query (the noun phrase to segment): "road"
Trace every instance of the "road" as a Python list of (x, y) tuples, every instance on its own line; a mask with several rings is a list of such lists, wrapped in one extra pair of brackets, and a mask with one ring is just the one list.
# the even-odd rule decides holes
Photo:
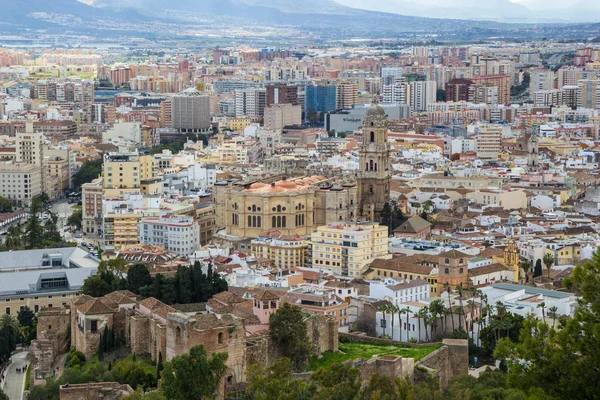
[(21, 352), (12, 356), (12, 362), (7, 372), (4, 390), (10, 400), (22, 400), (25, 378), (25, 372), (16, 373), (16, 368), (21, 368), (29, 362), (26, 359), (28, 352)]
[(63, 202), (52, 204), (51, 208), (51, 212), (58, 216), (57, 227), (59, 231), (63, 235), (64, 239), (68, 241), (72, 239), (71, 233), (64, 233), (63, 229), (66, 225), (68, 219), (73, 212), (73, 204), (69, 204), (67, 201), (63, 201)]

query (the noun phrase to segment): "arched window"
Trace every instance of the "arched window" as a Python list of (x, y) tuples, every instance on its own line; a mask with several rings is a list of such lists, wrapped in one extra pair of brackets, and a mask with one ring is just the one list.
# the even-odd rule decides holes
[(303, 227), (305, 224), (305, 217), (303, 213), (301, 216), (301, 223)]
[(377, 167), (377, 163), (375, 163), (374, 166), (374, 171), (377, 172), (378, 168)]
[(253, 205), (252, 207), (252, 211), (255, 212), (257, 208), (256, 209), (256, 205)]
[(369, 190), (372, 195), (373, 193), (373, 187), (374, 186), (370, 185)]
[(277, 216), (277, 227), (281, 227), (281, 216)]
[(445, 272), (444, 270), (445, 274), (449, 274), (449, 269), (447, 268), (445, 268)]
[(373, 143), (375, 142), (375, 134), (372, 130), (370, 133), (370, 142)]
[(445, 260), (445, 264), (449, 264), (450, 262), (450, 261), (447, 257)]
[(369, 163), (369, 170), (372, 171), (373, 171), (374, 165), (373, 160), (370, 160)]
[(368, 171), (369, 169), (369, 164), (367, 163), (366, 162), (365, 171)]
[(373, 121), (369, 124), (372, 126), (374, 126), (374, 122)]
[(276, 218), (274, 215), (272, 218), (272, 227), (275, 228), (276, 226)]
[(250, 216), (246, 217), (248, 218), (248, 227), (251, 227), (252, 225), (252, 217)]
[(339, 206), (340, 209), (344, 208), (342, 207), (342, 203), (340, 203)]
[(221, 344), (223, 343), (223, 334), (224, 333), (220, 332), (218, 334), (218, 343)]
[(257, 219), (257, 227), (261, 227), (262, 226), (261, 217), (262, 216), (258, 216)]
[(460, 259), (459, 260), (459, 264), (463, 264), (464, 260), (462, 258)]
[(463, 274), (464, 270), (463, 268), (460, 268), (459, 273), (462, 274)]
[(296, 215), (295, 218), (295, 222), (296, 226), (299, 226), (299, 215)]
[(282, 227), (284, 227), (285, 229), (286, 225), (286, 216), (283, 216), (282, 219)]
[(232, 213), (232, 224), (235, 225), (235, 215), (236, 214)]
[(181, 339), (181, 329), (178, 325), (178, 328), (177, 326), (175, 330), (176, 336), (175, 334), (176, 340), (176, 342), (179, 342)]
[(277, 207), (277, 212), (281, 212), (282, 208), (279, 204)]
[(257, 220), (256, 218), (258, 217), (254, 216), (252, 218), (253, 227), (257, 227)]

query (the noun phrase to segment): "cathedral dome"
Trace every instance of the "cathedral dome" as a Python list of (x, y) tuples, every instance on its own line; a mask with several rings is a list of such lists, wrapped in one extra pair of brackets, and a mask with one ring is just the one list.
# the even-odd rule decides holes
[(375, 101), (367, 111), (363, 120), (363, 126), (381, 126), (385, 125), (387, 121), (386, 114), (385, 110), (377, 103)]

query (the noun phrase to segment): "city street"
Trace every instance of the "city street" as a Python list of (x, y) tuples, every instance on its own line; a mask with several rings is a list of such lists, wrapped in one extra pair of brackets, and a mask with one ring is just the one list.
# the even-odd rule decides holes
[(29, 353), (27, 352), (21, 352), (12, 356), (12, 362), (6, 374), (6, 380), (4, 384), (4, 390), (10, 400), (22, 400), (25, 378), (26, 373), (22, 372), (17, 373), (15, 369), (20, 368), (29, 363), (26, 358)]
[(66, 225), (68, 219), (73, 211), (73, 204), (69, 204), (66, 200), (61, 202), (53, 204), (50, 209), (52, 213), (56, 214), (58, 216), (57, 227), (59, 231), (63, 237), (67, 242), (73, 240), (72, 233), (68, 232), (63, 232), (63, 229)]

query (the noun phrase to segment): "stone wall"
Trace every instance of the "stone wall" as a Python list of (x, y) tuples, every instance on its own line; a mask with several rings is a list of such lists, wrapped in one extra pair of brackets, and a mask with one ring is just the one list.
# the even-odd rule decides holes
[(319, 355), (326, 351), (338, 351), (339, 334), (337, 321), (333, 318), (324, 317), (317, 314), (312, 314), (306, 319), (308, 339), (311, 345), (313, 354), (318, 356)]
[(101, 400), (115, 400), (134, 392), (130, 386), (126, 384), (125, 385), (115, 382), (103, 382), (97, 383), (92, 383), (82, 384), (64, 385), (60, 387), (60, 400)]
[(32, 342), (32, 348), (31, 355), (33, 360), (33, 364), (31, 370), (34, 384), (36, 379), (42, 380), (50, 376), (53, 367), (53, 363), (59, 355), (68, 351), (68, 346), (69, 326), (70, 320), (69, 309), (63, 308), (43, 309), (38, 313), (37, 339)]
[(384, 344), (391, 344), (402, 345), (408, 347), (426, 347), (438, 345), (442, 344), (441, 342), (419, 343), (403, 342), (385, 338), (381, 338), (366, 336), (365, 334), (353, 333), (339, 333), (339, 337), (342, 341), (345, 340), (353, 342), (375, 343)]
[(132, 315), (129, 319), (129, 324), (130, 348), (132, 353), (137, 354), (141, 354), (150, 353), (150, 345), (149, 347), (150, 339), (149, 328), (150, 322), (148, 317), (137, 315)]
[(468, 374), (468, 363), (469, 359), (468, 350), (468, 341), (464, 339), (444, 339), (442, 347), (420, 360), (416, 365), (428, 368), (429, 373), (439, 378), (440, 388), (445, 389), (448, 385), (449, 381), (454, 378), (459, 376)]

